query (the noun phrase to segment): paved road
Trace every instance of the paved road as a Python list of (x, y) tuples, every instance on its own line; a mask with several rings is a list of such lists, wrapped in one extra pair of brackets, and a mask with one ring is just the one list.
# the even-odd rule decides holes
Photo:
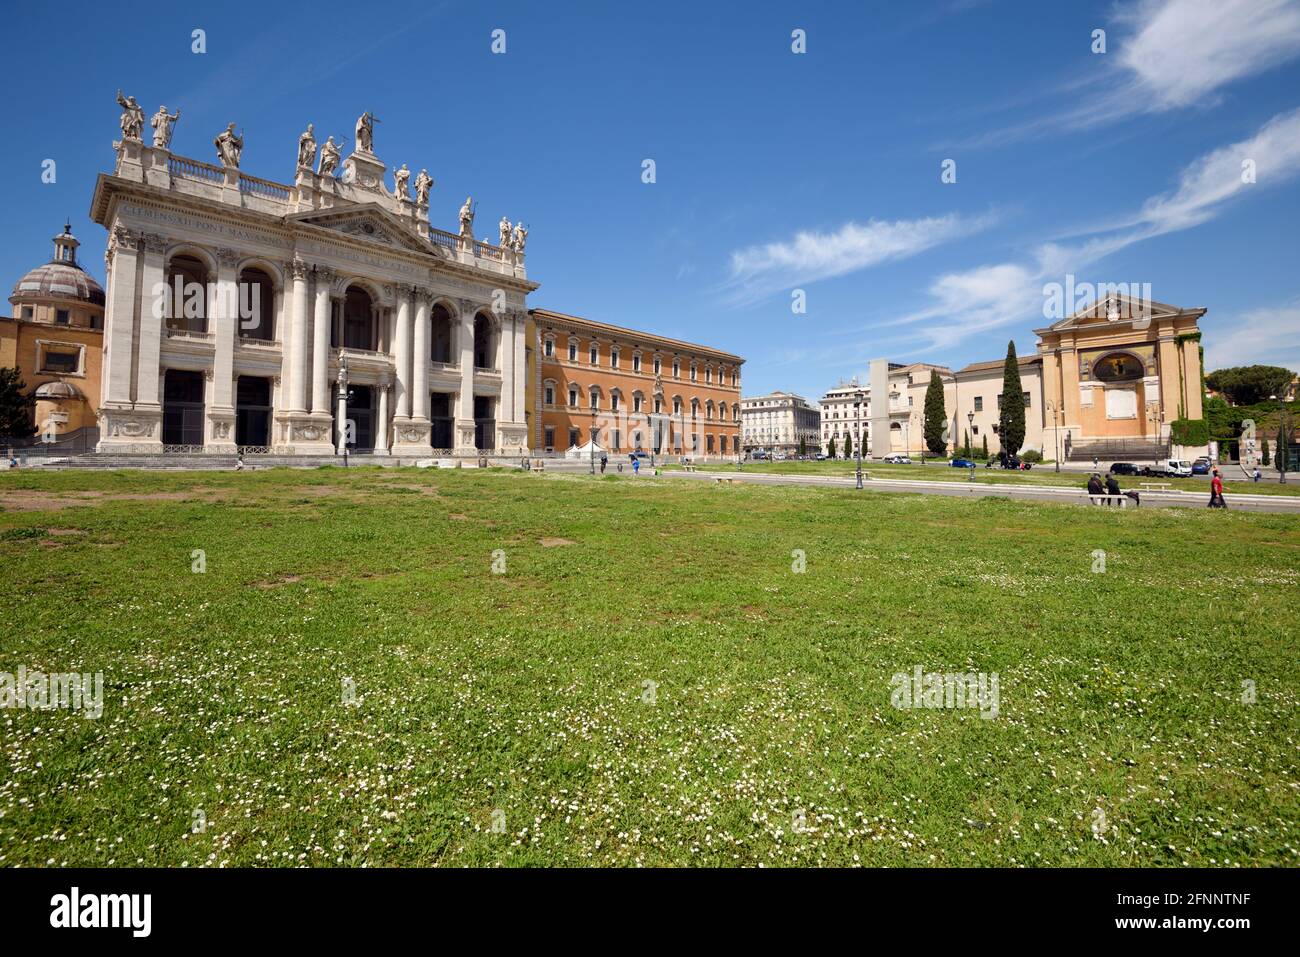
[[(905, 492), (970, 498), (996, 496), (1037, 501), (1089, 505), (1087, 490), (1067, 487), (889, 479), (872, 478), (864, 481), (864, 490), (876, 492)], [(701, 481), (727, 480), (763, 484), (848, 488), (856, 486), (854, 477), (806, 476), (752, 472), (738, 472), (733, 469), (695, 472), (662, 471), (659, 477)], [(1300, 515), (1300, 496), (1258, 495), (1227, 495), (1229, 510), (1284, 513)], [(1208, 496), (1208, 492), (1141, 492), (1142, 507), (1206, 507)], [(654, 478), (649, 469), (642, 474)]]

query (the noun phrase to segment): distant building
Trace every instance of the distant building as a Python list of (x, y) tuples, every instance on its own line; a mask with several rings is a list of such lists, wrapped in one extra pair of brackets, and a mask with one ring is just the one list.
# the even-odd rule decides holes
[(741, 399), (742, 433), (742, 448), (747, 452), (760, 448), (790, 454), (799, 454), (801, 441), (807, 451), (814, 452), (820, 447), (819, 431), (820, 413), (817, 405), (794, 393), (777, 391), (764, 395)]
[(0, 367), (18, 368), (31, 401), (33, 425), (43, 434), (61, 436), (95, 425), (99, 402), (105, 299), (104, 289), (77, 263), (78, 240), (71, 234), (69, 224), (53, 239), (54, 255), (48, 262), (33, 269), (16, 282), (9, 300), (14, 312), (13, 318), (0, 318)]

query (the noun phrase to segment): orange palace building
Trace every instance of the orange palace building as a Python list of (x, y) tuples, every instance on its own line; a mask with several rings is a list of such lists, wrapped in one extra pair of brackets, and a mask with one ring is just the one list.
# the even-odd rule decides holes
[(727, 352), (543, 309), (532, 309), (527, 339), (538, 360), (531, 364), (528, 399), (530, 446), (560, 453), (594, 439), (598, 448), (616, 456), (634, 451), (697, 458), (721, 458), (739, 455), (741, 428), (740, 403), (742, 358)]

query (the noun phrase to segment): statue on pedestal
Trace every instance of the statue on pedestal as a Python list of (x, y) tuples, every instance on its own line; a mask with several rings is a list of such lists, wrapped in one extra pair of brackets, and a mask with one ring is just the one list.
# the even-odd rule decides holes
[(415, 179), (415, 188), (418, 206), (427, 206), (429, 193), (434, 181), (423, 168)]
[(410, 175), (410, 171), (404, 162), (402, 166), (394, 171), (394, 193), (400, 199), (409, 199), (408, 183)]
[(339, 165), (341, 154), (339, 148), (334, 142), (332, 136), (328, 136), (326, 142), (320, 147), (320, 162), (318, 172), (319, 176), (333, 176)]
[(244, 144), (243, 137), (234, 133), (235, 124), (231, 122), (225, 131), (220, 134), (214, 141), (218, 156), (224, 166), (238, 168)]
[(524, 252), (528, 231), (520, 221), (514, 227), (511, 246), (516, 252), (521, 254)]
[(355, 137), (358, 151), (369, 153), (373, 153), (373, 124), (378, 120), (367, 110), (357, 119), (355, 130)]
[(160, 105), (158, 112), (151, 118), (151, 125), (154, 129), (153, 138), (153, 146), (157, 149), (169, 149), (172, 135), (172, 124), (179, 120), (181, 111), (178, 109), (175, 114), (168, 114), (166, 105)]
[(507, 248), (510, 242), (512, 227), (507, 217), (503, 216), (499, 223), (499, 246), (503, 249)]
[(305, 132), (301, 134), (299, 138), (297, 168), (310, 170), (315, 163), (317, 147), (313, 129), (313, 124), (309, 123)]
[(461, 207), (459, 212), (460, 234), (463, 237), (472, 237), (472, 227), (475, 214), (472, 198), (467, 196), (465, 203)]
[(144, 122), (143, 111), (133, 96), (124, 97), (120, 89), (117, 92), (117, 102), (123, 109), (120, 122), (124, 139), (140, 141)]

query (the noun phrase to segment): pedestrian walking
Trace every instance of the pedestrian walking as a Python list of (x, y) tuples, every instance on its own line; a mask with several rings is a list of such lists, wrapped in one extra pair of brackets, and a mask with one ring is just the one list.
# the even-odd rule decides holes
[(1260, 469), (1257, 465), (1254, 470), (1253, 477), (1254, 482), (1258, 483), (1260, 480), (1261, 482), (1262, 474)]
[(640, 459), (635, 455), (631, 456), (634, 475), (639, 475), (639, 471)]
[(608, 461), (607, 454), (602, 453), (600, 459), (600, 469), (601, 475), (605, 473)]
[(1223, 497), (1223, 485), (1221, 476), (1219, 471), (1216, 467), (1213, 471), (1211, 482), (1211, 496), (1207, 507), (1214, 508), (1227, 508), (1226, 503)]

